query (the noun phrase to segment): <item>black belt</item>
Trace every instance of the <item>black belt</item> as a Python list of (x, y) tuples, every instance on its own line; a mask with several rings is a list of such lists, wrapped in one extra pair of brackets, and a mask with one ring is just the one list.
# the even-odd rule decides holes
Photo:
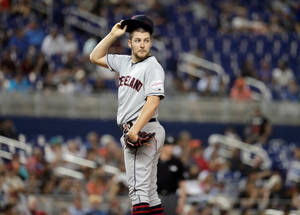
[[(124, 133), (128, 133), (126, 132), (132, 127), (133, 123), (133, 121), (136, 119), (129, 121), (120, 125), (120, 128), (123, 134)], [(152, 118), (147, 122), (156, 122), (157, 120), (156, 118)], [(127, 130), (127, 131), (123, 132), (125, 131), (123, 130)]]

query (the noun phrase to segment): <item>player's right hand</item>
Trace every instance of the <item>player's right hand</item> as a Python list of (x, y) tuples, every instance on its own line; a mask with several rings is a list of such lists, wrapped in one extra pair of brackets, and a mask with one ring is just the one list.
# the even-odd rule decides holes
[(121, 23), (123, 21), (121, 21), (117, 23), (113, 26), (113, 27), (111, 31), (111, 34), (116, 37), (120, 37), (125, 34), (127, 28), (127, 24), (124, 28), (121, 28)]

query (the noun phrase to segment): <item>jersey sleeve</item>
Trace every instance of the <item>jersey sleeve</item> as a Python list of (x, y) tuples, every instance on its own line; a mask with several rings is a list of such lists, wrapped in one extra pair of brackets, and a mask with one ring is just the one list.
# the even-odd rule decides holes
[(110, 71), (116, 72), (119, 73), (120, 71), (121, 65), (123, 61), (124, 57), (123, 55), (111, 54), (107, 54), (106, 57), (106, 62), (108, 66)]
[(162, 100), (165, 96), (164, 87), (165, 74), (163, 68), (158, 64), (151, 64), (148, 69), (145, 75), (145, 99), (149, 96), (156, 95), (160, 97)]

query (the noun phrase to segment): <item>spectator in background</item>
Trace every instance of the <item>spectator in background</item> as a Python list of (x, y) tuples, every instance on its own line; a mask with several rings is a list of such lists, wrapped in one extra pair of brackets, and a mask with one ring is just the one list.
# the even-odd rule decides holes
[(208, 161), (212, 160), (212, 158), (216, 155), (220, 155), (220, 146), (218, 142), (216, 141), (210, 141), (208, 146), (206, 147), (204, 151), (203, 156), (206, 161)]
[(298, 36), (299, 38), (300, 34), (300, 23), (299, 22), (295, 24), (295, 29), (296, 33)]
[(71, 95), (75, 93), (75, 87), (74, 82), (70, 79), (72, 78), (66, 77), (64, 78), (63, 78), (62, 82), (59, 84), (57, 88), (59, 93), (66, 95)]
[[(166, 138), (166, 140), (161, 152), (160, 157), (158, 164), (157, 183), (158, 189), (158, 193), (161, 199), (164, 206), (164, 214), (166, 215), (183, 214), (183, 207), (185, 203), (186, 196), (185, 183), (185, 172), (183, 164), (179, 159), (173, 156), (173, 150), (176, 143), (174, 137), (170, 136)], [(179, 194), (177, 192), (179, 188)]]
[(82, 202), (82, 197), (79, 195), (77, 195), (73, 197), (73, 200), (72, 205), (69, 206), (68, 211), (70, 215), (85, 215), (85, 210), (83, 209)]
[(41, 87), (46, 94), (51, 93), (49, 92), (53, 92), (57, 90), (57, 85), (54, 79), (55, 75), (51, 71), (47, 71), (47, 74), (46, 72), (44, 79), (43, 77), (42, 87)]
[[(276, 207), (276, 203), (274, 206), (274, 202), (280, 202), (281, 199), (286, 199), (286, 190), (283, 186), (283, 182), (281, 177), (280, 174), (272, 174), (269, 179), (265, 180), (265, 182), (262, 189), (263, 189), (261, 207), (266, 208), (271, 208)], [(273, 199), (272, 200), (272, 201), (269, 200)]]
[(68, 210), (67, 208), (62, 208), (59, 213), (59, 215), (71, 215)]
[(56, 166), (62, 162), (62, 147), (63, 141), (62, 137), (58, 136), (55, 136), (51, 138), (48, 145), (45, 148), (45, 160), (53, 167), (55, 167)]
[(260, 108), (258, 107), (257, 106), (254, 110), (254, 114), (250, 119), (248, 123), (245, 128), (245, 138), (247, 143), (256, 143), (263, 144), (267, 143), (268, 139), (271, 134), (272, 129), (271, 124), (267, 118), (261, 112)]
[(99, 135), (94, 131), (90, 131), (87, 135), (85, 144), (84, 144), (87, 148), (89, 150), (91, 149), (97, 152), (98, 152), (98, 149), (99, 151), (101, 145), (100, 144)]
[(229, 162), (230, 170), (233, 172), (237, 171), (241, 173), (243, 173), (247, 167), (243, 162), (241, 158), (241, 154), (242, 154), (240, 149), (236, 148), (233, 148), (232, 151), (231, 157), (229, 158)]
[(38, 52), (40, 53), (37, 53), (35, 66), (33, 70), (33, 71), (36, 75), (41, 77), (45, 77), (46, 75), (50, 70), (50, 66), (48, 62), (46, 61), (45, 57), (42, 53)]
[(33, 174), (41, 177), (40, 180), (42, 179), (42, 178), (45, 174), (47, 170), (47, 164), (45, 159), (41, 148), (37, 147), (35, 147), (32, 154), (27, 160), (26, 167), (29, 173), (29, 174)]
[(282, 89), (281, 94), (281, 99), (284, 100), (294, 102), (299, 102), (300, 100), (300, 92), (299, 87), (294, 79), (292, 79), (288, 82), (287, 86)]
[(9, 46), (13, 48), (16, 48), (17, 52), (18, 59), (23, 59), (23, 58), (27, 52), (27, 50), (29, 46), (28, 39), (25, 35), (25, 31), (24, 27), (20, 27), (22, 26), (15, 28), (13, 36), (11, 37), (9, 42)]
[(76, 55), (76, 54), (78, 51), (78, 43), (75, 37), (73, 32), (69, 31), (68, 30), (65, 34), (63, 43), (61, 49), (62, 49), (62, 53), (66, 55)]
[[(57, 185), (58, 180), (59, 181), (56, 175), (51, 172), (50, 171), (50, 176), (49, 174), (46, 181), (43, 181), (43, 183), (41, 187), (41, 190), (37, 189), (39, 191), (37, 192), (31, 192), (34, 193), (40, 193), (40, 192), (46, 195), (52, 195)], [(30, 184), (34, 186), (39, 185), (39, 183), (35, 183), (34, 181)], [(33, 187), (31, 188), (35, 189), (37, 188)], [(33, 180), (36, 180), (34, 177)], [(32, 191), (34, 191), (33, 189)]]
[(91, 84), (90, 84), (85, 71), (82, 69), (78, 69), (75, 75), (76, 80), (77, 80), (75, 84), (75, 92), (79, 94), (82, 94), (87, 95), (92, 93), (93, 88)]
[(97, 93), (101, 93), (102, 92), (106, 89), (107, 89), (103, 78), (100, 76), (98, 76), (95, 81), (93, 85), (93, 92)]
[(218, 189), (216, 186), (214, 178), (212, 173), (206, 170), (204, 170), (199, 174), (197, 179), (195, 180), (187, 180), (186, 183), (186, 191), (188, 196), (190, 196), (190, 201), (200, 203), (208, 203), (208, 201), (218, 194)]
[[(98, 41), (95, 37), (91, 37), (85, 41), (82, 48), (82, 55), (80, 61), (81, 59), (81, 64), (83, 67), (86, 72), (87, 70), (87, 74), (90, 74), (96, 71), (97, 66), (94, 64), (89, 63), (89, 55), (92, 51), (95, 46), (97, 45), (97, 41)], [(97, 67), (100, 68), (102, 67)]]
[(39, 207), (37, 198), (34, 196), (29, 196), (28, 199), (28, 208), (31, 215), (48, 215), (43, 211), (38, 209), (38, 207)]
[(7, 204), (11, 204), (16, 206), (17, 209), (24, 207), (25, 204), (26, 206), (26, 200), (24, 194), (26, 190), (25, 184), (23, 180), (18, 176), (18, 172), (14, 169), (7, 168), (5, 176), (4, 184), (3, 185), (6, 190), (7, 194)]
[(11, 4), (10, 0), (2, 0), (0, 3), (0, 11), (3, 12), (8, 11), (10, 8)]
[(237, 7), (236, 10), (236, 15), (232, 20), (232, 24), (231, 22), (232, 29), (233, 29), (240, 32), (247, 32), (251, 31), (251, 22), (249, 18), (248, 17), (248, 11), (246, 7)]
[(17, 67), (16, 63), (17, 63), (13, 58), (12, 53), (8, 50), (2, 52), (2, 55), (0, 59), (0, 72), (2, 72), (4, 76), (10, 78), (15, 75), (15, 74), (17, 71)]
[(209, 163), (205, 160), (204, 155), (204, 150), (203, 146), (198, 146), (194, 148), (192, 152), (192, 156), (190, 162), (191, 162), (195, 163), (198, 167), (200, 171), (200, 172), (204, 170), (210, 170)]
[(252, 60), (248, 59), (246, 59), (242, 66), (241, 71), (241, 76), (244, 77), (249, 77), (257, 79), (257, 74), (254, 67)]
[(9, 85), (7, 89), (7, 91), (11, 93), (11, 92), (28, 93), (31, 89), (32, 88), (29, 81), (27, 79), (21, 72), (18, 72), (14, 78), (10, 80)]
[(86, 190), (88, 195), (102, 195), (107, 191), (106, 180), (105, 174), (103, 169), (102, 168), (98, 168), (93, 174), (92, 177), (88, 182), (86, 186)]
[(1, 208), (0, 209), (1, 214), (6, 215), (18, 215), (18, 212), (17, 212), (15, 204), (9, 204), (5, 205)]
[[(26, 182), (26, 192), (29, 194), (36, 194), (41, 192), (41, 186), (42, 182), (38, 176), (37, 174), (30, 173), (29, 176), (28, 180)], [(51, 183), (50, 179), (47, 179), (47, 181), (50, 185)], [(52, 193), (53, 191), (52, 189), (51, 192), (44, 192), (47, 193)], [(52, 186), (51, 188), (53, 188)]]
[(124, 215), (124, 213), (121, 208), (121, 203), (118, 198), (114, 198), (116, 199), (112, 199), (110, 203), (110, 206), (108, 211), (108, 215)]
[(214, 75), (210, 72), (205, 72), (205, 76), (203, 77), (198, 81), (197, 88), (200, 93), (200, 95), (207, 96), (214, 96), (219, 94), (220, 88), (220, 81), (216, 75)]
[(63, 49), (65, 40), (63, 35), (59, 34), (58, 29), (55, 27), (51, 27), (50, 32), (43, 40), (41, 50), (43, 54), (49, 58), (50, 57), (54, 55), (60, 55), (63, 53)]
[(27, 76), (28, 75), (32, 72), (33, 72), (35, 65), (35, 53), (36, 51), (34, 47), (32, 46), (30, 46), (27, 53), (22, 61), (20, 67), (20, 71), (21, 69), (22, 74)]
[(241, 77), (236, 79), (232, 88), (231, 89), (230, 93), (230, 97), (235, 100), (244, 101), (252, 100), (252, 94), (250, 88), (247, 86), (244, 78)]
[(284, 33), (284, 29), (280, 24), (280, 20), (279, 16), (278, 16), (274, 14), (272, 14), (270, 18), (270, 22), (269, 29), (272, 33), (280, 33), (280, 34)]
[(77, 157), (84, 158), (86, 154), (86, 150), (84, 146), (82, 146), (81, 142), (75, 139), (71, 139), (69, 140), (68, 140), (66, 145), (64, 145), (68, 147), (63, 147), (63, 154), (69, 154)]
[(249, 209), (244, 209), (241, 211), (241, 215), (251, 215), (251, 210)]
[(238, 206), (243, 209), (256, 208), (258, 208), (259, 199), (258, 201), (259, 195), (259, 190), (255, 185), (254, 181), (252, 181), (248, 179), (245, 186), (241, 191), (239, 195), (239, 197), (242, 200), (236, 203), (240, 205)]
[(268, 60), (265, 58), (263, 58), (260, 62), (260, 67), (258, 71), (259, 76), (258, 76), (260, 80), (266, 84), (268, 87), (271, 83), (272, 79), (272, 71), (271, 66), (269, 60)]
[[(292, 157), (288, 167), (287, 169), (286, 182), (288, 186), (291, 186), (297, 188), (295, 189), (299, 189), (300, 183), (300, 146), (296, 146), (296, 147), (293, 152), (293, 157)], [(295, 187), (299, 186), (298, 187), (298, 188)], [(300, 192), (300, 190), (297, 191)]]
[(71, 193), (71, 189), (73, 184), (72, 182), (72, 178), (68, 176), (64, 176), (66, 177), (61, 177), (58, 181), (57, 186), (56, 184), (54, 191), (53, 189), (53, 194), (58, 195), (70, 195)]
[(20, 159), (19, 154), (18, 155), (17, 153), (13, 155), (12, 160), (10, 164), (8, 164), (8, 169), (9, 167), (10, 171), (14, 171), (23, 181), (26, 181), (28, 178), (28, 173), (26, 167), (21, 163)]
[(241, 139), (235, 128), (236, 127), (233, 127), (229, 126), (225, 128), (224, 135), (231, 138), (239, 140)]
[(291, 204), (291, 208), (293, 208), (299, 210), (300, 208), (300, 190), (299, 183), (297, 188), (296, 186), (293, 190), (292, 188), (291, 196), (292, 194)]
[(8, 203), (9, 195), (9, 190), (7, 186), (6, 185), (6, 172), (7, 172), (5, 164), (0, 159), (0, 209), (1, 209)]
[(287, 87), (287, 86), (290, 81), (295, 79), (294, 74), (290, 68), (289, 69), (287, 63), (285, 60), (281, 59), (278, 62), (278, 67), (273, 70), (272, 73), (272, 77), (273, 87), (274, 87), (276, 91), (280, 91), (282, 88)]
[(191, 143), (190, 145), (191, 139), (191, 134), (187, 131), (184, 131), (180, 132), (177, 140), (177, 144), (178, 145), (174, 146), (174, 156), (178, 158), (182, 161), (184, 165), (187, 165), (190, 158), (191, 148)]
[(101, 209), (102, 197), (98, 195), (90, 195), (88, 199), (89, 200), (90, 208), (86, 210), (85, 215), (106, 215), (108, 214)]
[(27, 37), (29, 45), (32, 45), (37, 48), (40, 48), (41, 45), (45, 36), (45, 33), (43, 29), (39, 24), (36, 19), (37, 18), (32, 18), (34, 19), (31, 19), (27, 26), (26, 32), (25, 35)]
[(196, 1), (190, 1), (192, 2), (188, 4), (188, 8), (193, 14), (196, 20), (208, 19), (211, 11), (210, 12), (210, 8), (209, 4), (207, 4), (206, 0), (200, 0)]
[(18, 137), (15, 125), (14, 125), (13, 121), (9, 120), (2, 120), (4, 121), (0, 121), (0, 135), (10, 138), (15, 139), (19, 138)]
[(123, 154), (121, 146), (117, 143), (115, 139), (112, 135), (107, 134), (102, 136), (100, 141), (102, 146), (104, 146), (101, 151), (101, 155), (103, 156), (105, 164), (107, 164), (118, 168), (121, 170), (125, 170), (124, 167), (125, 167), (124, 162), (122, 155)]

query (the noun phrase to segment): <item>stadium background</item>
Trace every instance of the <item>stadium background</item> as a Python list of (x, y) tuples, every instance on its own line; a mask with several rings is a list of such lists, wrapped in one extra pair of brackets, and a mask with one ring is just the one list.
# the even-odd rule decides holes
[[(0, 117), (1, 145), (0, 207), (4, 214), (30, 214), (29, 210), (37, 208), (51, 214), (74, 214), (78, 205), (77, 214), (83, 214), (92, 209), (93, 202), (109, 214), (128, 214), (129, 208), (126, 189), (123, 183), (123, 175), (118, 171), (124, 171), (119, 139), (120, 132), (115, 122), (116, 110), (116, 76), (89, 63), (88, 56), (92, 48), (110, 29), (118, 21), (134, 14), (144, 13), (153, 18), (156, 25), (153, 52), (166, 70), (166, 88), (167, 96), (160, 106), (160, 120), (169, 134), (178, 138), (177, 154), (187, 166), (188, 181), (199, 180), (199, 184), (209, 183), (209, 191), (189, 195), (186, 205), (186, 214), (251, 214), (266, 213), (267, 209), (286, 211), (299, 209), (299, 174), (300, 74), (300, 23), (300, 6), (297, 0), (255, 1), (218, 1), (208, 0), (190, 1), (184, 0), (74, 1), (70, 0), (50, 1), (18, 1), (0, 0), (0, 35)], [(266, 151), (271, 164), (264, 166), (254, 166), (257, 157), (254, 152), (248, 161), (241, 155), (238, 159), (233, 156), (234, 149), (227, 147), (227, 153), (218, 152), (213, 156), (207, 156), (215, 143), (208, 138), (213, 134), (224, 134), (257, 146)], [(270, 135), (257, 130), (265, 130), (265, 124), (254, 124), (253, 111), (259, 107), (272, 128)], [(110, 53), (129, 53), (124, 37), (111, 48)], [(214, 175), (210, 182), (204, 182), (197, 176), (207, 171)], [(92, 167), (78, 165), (73, 162), (81, 158), (93, 161)], [(253, 166), (238, 167), (233, 164), (242, 161)], [(71, 160), (61, 155), (70, 154), (76, 157)], [(261, 178), (252, 172), (267, 174)], [(58, 35), (54, 39), (50, 35), (56, 31)], [(265, 140), (253, 137), (266, 135)], [(15, 142), (2, 137), (7, 137), (21, 141)], [(272, 180), (280, 183), (270, 185)], [(241, 85), (242, 91), (235, 90)], [(25, 148), (21, 143), (26, 142)]]

